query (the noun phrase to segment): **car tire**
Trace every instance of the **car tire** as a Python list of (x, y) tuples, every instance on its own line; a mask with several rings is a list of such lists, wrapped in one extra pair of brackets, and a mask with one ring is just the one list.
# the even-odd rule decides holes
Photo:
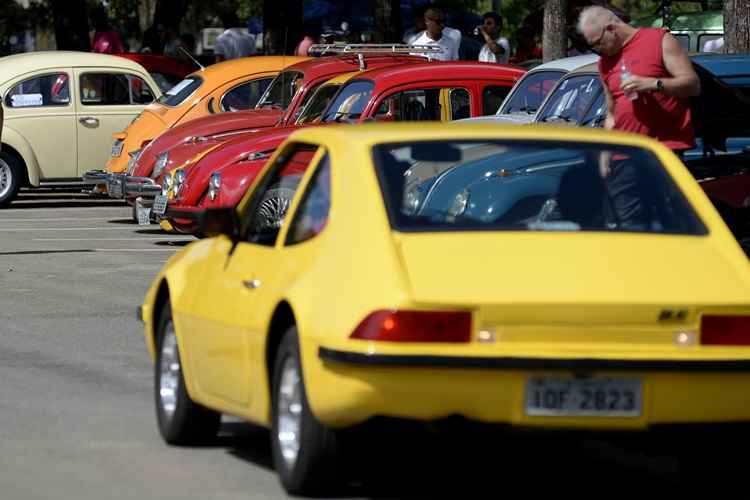
[(17, 195), (21, 182), (21, 178), (23, 167), (22, 162), (14, 155), (6, 151), (0, 151), (0, 208), (7, 207)]
[(220, 423), (221, 414), (196, 403), (191, 399), (186, 389), (176, 335), (169, 302), (167, 302), (161, 312), (157, 333), (157, 348), (155, 368), (154, 389), (157, 422), (160, 433), (166, 442), (173, 445), (190, 445), (203, 444), (215, 439)]
[(271, 444), (274, 465), (283, 487), (291, 495), (319, 495), (330, 491), (336, 486), (338, 479), (337, 471), (339, 448), (335, 432), (318, 421), (311, 411), (307, 397), (301, 366), (298, 335), (296, 327), (291, 327), (285, 333), (275, 358), (273, 375)]

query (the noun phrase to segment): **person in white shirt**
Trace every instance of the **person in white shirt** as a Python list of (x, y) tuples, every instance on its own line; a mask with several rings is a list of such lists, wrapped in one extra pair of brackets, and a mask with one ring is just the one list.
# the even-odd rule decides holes
[(430, 58), (443, 61), (459, 60), (458, 49), (460, 42), (460, 35), (458, 39), (452, 33), (444, 33), (445, 19), (445, 15), (442, 10), (434, 7), (429, 7), (425, 12), (424, 18), (426, 30), (417, 37), (412, 40), (411, 45), (436, 45), (442, 48), (442, 54), (429, 55)]
[(403, 43), (408, 44), (412, 44), (414, 40), (420, 36), (425, 29), (424, 18), (424, 12), (427, 7), (425, 6), (418, 6), (412, 8), (413, 18), (413, 26), (405, 31), (403, 37)]
[(248, 33), (247, 30), (239, 27), (239, 21), (236, 16), (225, 19), (224, 24), (227, 29), (216, 38), (214, 50), (215, 58), (216, 62), (253, 55), (256, 51), (256, 40), (254, 35)]
[(724, 45), (724, 38), (720, 37), (715, 39), (709, 40), (704, 44), (702, 48), (702, 52), (722, 52)]
[(485, 43), (479, 54), (478, 60), (482, 62), (487, 62), (507, 64), (510, 56), (510, 48), (508, 40), (504, 37), (500, 36), (500, 32), (502, 28), (502, 18), (497, 12), (488, 12), (483, 15), (484, 20), (483, 24), (477, 27), (477, 31), (484, 37)]

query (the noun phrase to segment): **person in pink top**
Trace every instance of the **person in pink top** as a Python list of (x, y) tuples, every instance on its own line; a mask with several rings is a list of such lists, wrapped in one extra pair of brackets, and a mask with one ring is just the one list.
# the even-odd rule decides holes
[(103, 8), (97, 8), (92, 14), (95, 33), (92, 48), (93, 52), (110, 54), (125, 53), (124, 45), (118, 32), (111, 27), (106, 13)]
[(635, 28), (623, 22), (610, 10), (597, 6), (583, 8), (578, 21), (578, 29), (592, 49), (600, 54), (599, 72), (603, 82), (608, 106), (605, 128), (635, 132), (656, 138), (675, 151), (680, 152), (695, 147), (688, 97), (700, 94), (700, 83), (689, 59), (677, 40), (666, 30), (651, 28)]
[(295, 49), (295, 56), (309, 56), (308, 52), (311, 46), (317, 43), (320, 35), (320, 29), (313, 23), (308, 22), (304, 24), (303, 28), (304, 32), (304, 37), (297, 45)]

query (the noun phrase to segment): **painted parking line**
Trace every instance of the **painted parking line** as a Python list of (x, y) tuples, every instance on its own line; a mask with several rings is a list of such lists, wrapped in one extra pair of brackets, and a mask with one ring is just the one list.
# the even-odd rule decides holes
[(112, 217), (83, 218), (77, 217), (65, 217), (63, 218), (37, 218), (15, 219), (8, 219), (3, 222), (7, 223), (12, 222), (49, 222), (72, 221), (108, 221), (112, 219)]
[(122, 227), (75, 227), (73, 228), (0, 228), (0, 232), (19, 232), (42, 231), (79, 231), (88, 230), (92, 231), (115, 230), (122, 231)]
[(77, 241), (130, 241), (134, 242), (147, 241), (188, 241), (197, 240), (193, 237), (189, 236), (163, 237), (157, 238), (141, 237), (135, 236), (128, 238), (42, 238), (32, 239), (32, 241), (43, 242)]
[(183, 247), (171, 247), (167, 248), (156, 248), (138, 249), (134, 248), (124, 249), (114, 249), (96, 248), (92, 251), (99, 252), (175, 252)]

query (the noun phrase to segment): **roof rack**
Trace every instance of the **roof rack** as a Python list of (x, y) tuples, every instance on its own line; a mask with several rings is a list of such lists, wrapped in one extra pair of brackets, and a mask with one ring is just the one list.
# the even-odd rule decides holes
[(361, 71), (367, 68), (363, 57), (367, 54), (395, 54), (426, 55), (429, 60), (433, 60), (430, 56), (443, 53), (442, 47), (431, 45), (385, 44), (353, 44), (337, 42), (329, 44), (313, 44), (308, 51), (309, 54), (326, 55), (333, 55), (350, 54), (358, 56)]

